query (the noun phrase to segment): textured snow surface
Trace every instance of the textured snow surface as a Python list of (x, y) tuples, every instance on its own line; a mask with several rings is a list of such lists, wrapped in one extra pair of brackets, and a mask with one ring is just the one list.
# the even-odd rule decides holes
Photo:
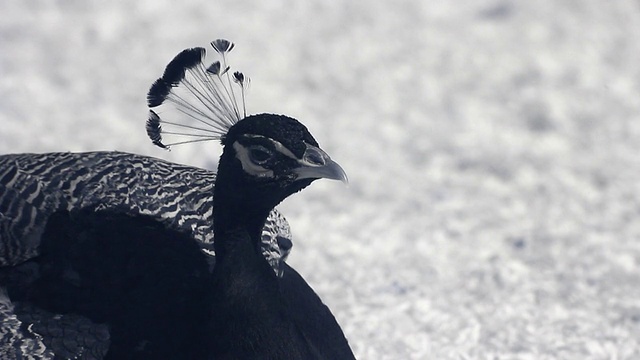
[(229, 63), (252, 78), (248, 111), (284, 113), (305, 122), (325, 150), (347, 170), (351, 186), (322, 180), (280, 206), (292, 226), (295, 242), (290, 261), (316, 289), (337, 316), (359, 359), (640, 359), (640, 23), (640, 2), (633, 0), (491, 0), (425, 0), (349, 2), (309, 1), (50, 1), (9, 0), (0, 2), (0, 153), (105, 150), (129, 151), (214, 169), (220, 150), (216, 143), (177, 147), (171, 153), (152, 147), (144, 132), (146, 90), (178, 51), (224, 37), (237, 43)]

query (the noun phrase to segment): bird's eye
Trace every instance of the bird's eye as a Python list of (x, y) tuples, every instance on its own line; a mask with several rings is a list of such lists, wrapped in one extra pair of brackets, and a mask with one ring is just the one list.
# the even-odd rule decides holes
[(256, 164), (263, 164), (267, 161), (272, 158), (272, 152), (268, 149), (262, 146), (253, 146), (249, 148), (249, 156), (252, 162)]

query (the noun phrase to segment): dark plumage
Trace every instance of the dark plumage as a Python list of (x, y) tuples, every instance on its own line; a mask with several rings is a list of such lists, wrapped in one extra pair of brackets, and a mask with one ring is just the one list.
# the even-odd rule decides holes
[[(260, 235), (260, 226), (271, 209), (288, 196), (302, 189), (318, 178), (345, 179), (343, 171), (322, 151), (306, 128), (295, 120), (284, 116), (264, 114), (243, 119), (231, 129), (224, 140), (225, 147), (220, 161), (214, 198), (216, 205), (214, 220), (215, 248), (219, 258), (212, 275), (212, 287), (211, 354), (220, 359), (253, 358), (284, 359), (347, 359), (353, 357), (342, 332), (328, 309), (300, 276), (292, 268), (287, 268), (282, 279), (275, 277), (256, 250)], [(242, 155), (245, 150), (251, 151), (257, 147), (267, 153), (257, 161)], [(269, 171), (265, 176), (263, 171), (253, 171), (247, 162), (261, 163), (260, 167)]]
[(14, 311), (20, 320), (36, 315), (31, 326), (35, 339), (41, 341), (48, 350), (63, 358), (90, 355), (90, 359), (204, 359), (202, 323), (207, 317), (206, 304), (207, 280), (209, 269), (206, 258), (192, 238), (183, 233), (167, 229), (153, 218), (138, 215), (133, 217), (122, 213), (82, 211), (55, 212), (50, 218), (43, 234), (40, 256), (11, 269), (0, 270), (0, 280), (7, 285), (7, 291), (15, 307)]
[[(178, 109), (178, 120), (165, 120), (167, 113), (151, 111), (146, 129), (153, 143), (162, 147), (203, 140), (220, 139), (223, 147), (214, 186), (210, 180), (209, 200), (200, 201), (198, 195), (165, 208), (166, 212), (136, 210), (132, 203), (148, 198), (139, 194), (123, 196), (122, 190), (152, 192), (150, 204), (176, 199), (166, 193), (166, 177), (151, 171), (141, 176), (118, 175), (95, 169), (94, 165), (77, 171), (80, 181), (62, 181), (51, 175), (45, 183), (17, 166), (0, 171), (0, 179), (10, 186), (0, 196), (0, 210), (14, 217), (0, 217), (0, 234), (10, 234), (0, 242), (7, 250), (4, 257), (12, 265), (0, 269), (0, 351), (19, 357), (53, 358), (168, 359), (350, 359), (354, 357), (335, 318), (301, 276), (284, 262), (284, 256), (273, 262), (265, 251), (265, 231), (277, 234), (267, 242), (284, 252), (291, 248), (289, 238), (278, 233), (289, 234), (287, 224), (269, 217), (276, 204), (320, 178), (347, 180), (343, 170), (324, 152), (303, 124), (283, 115), (264, 114), (243, 116), (232, 88), (225, 55), (234, 45), (223, 39), (211, 43), (224, 61), (203, 65), (204, 48), (186, 49), (170, 62), (161, 78), (152, 85), (148, 97), (149, 107), (172, 105)], [(204, 203), (211, 205), (210, 222), (200, 222), (182, 207), (196, 209)], [(118, 185), (114, 195), (103, 189), (102, 178), (108, 182), (111, 176), (122, 177), (134, 185)], [(194, 178), (184, 171), (185, 178), (170, 182), (189, 194)], [(62, 184), (61, 197), (41, 196), (52, 183)], [(212, 234), (215, 266), (208, 248), (203, 247), (202, 234)], [(165, 144), (161, 134), (197, 138)], [(232, 79), (243, 91), (249, 79), (236, 71)], [(12, 190), (23, 178), (35, 184)], [(168, 223), (174, 213), (181, 217), (176, 227)], [(36, 223), (38, 231), (15, 234)], [(20, 246), (19, 238), (34, 240), (29, 246)], [(42, 172), (41, 165), (33, 165), (29, 171)], [(185, 91), (195, 99), (175, 93)], [(178, 128), (167, 132), (162, 125)], [(126, 166), (124, 174), (136, 173)]]

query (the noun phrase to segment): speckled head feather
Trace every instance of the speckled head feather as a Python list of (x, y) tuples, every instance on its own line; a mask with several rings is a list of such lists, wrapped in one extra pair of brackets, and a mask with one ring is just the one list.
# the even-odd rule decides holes
[(305, 126), (295, 119), (282, 115), (266, 114), (250, 115), (243, 119), (231, 127), (226, 135), (223, 135), (221, 139), (223, 145), (231, 144), (235, 141), (239, 140), (239, 136), (249, 134), (262, 136), (268, 138), (277, 140), (294, 154), (297, 158), (302, 158), (306, 148), (305, 144), (318, 146), (317, 142), (313, 137)]

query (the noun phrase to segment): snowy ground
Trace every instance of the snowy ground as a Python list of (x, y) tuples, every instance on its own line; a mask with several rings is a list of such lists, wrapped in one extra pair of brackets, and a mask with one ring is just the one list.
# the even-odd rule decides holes
[(332, 308), (360, 359), (640, 359), (640, 349), (640, 111), (640, 2), (632, 0), (605, 1), (597, 0), (434, 0), (349, 2), (223, 1), (10, 1), (0, 2), (0, 153), (114, 149), (156, 156), (213, 169), (219, 150), (218, 144), (178, 147), (169, 153), (151, 146), (144, 132), (146, 90), (168, 61), (184, 47), (203, 46), (215, 38), (226, 37), (237, 43), (230, 62), (252, 77), (249, 111), (284, 113), (304, 121), (321, 144), (348, 172), (352, 184), (346, 188), (335, 182), (319, 182), (280, 206), (292, 225), (296, 241), (291, 261)]

